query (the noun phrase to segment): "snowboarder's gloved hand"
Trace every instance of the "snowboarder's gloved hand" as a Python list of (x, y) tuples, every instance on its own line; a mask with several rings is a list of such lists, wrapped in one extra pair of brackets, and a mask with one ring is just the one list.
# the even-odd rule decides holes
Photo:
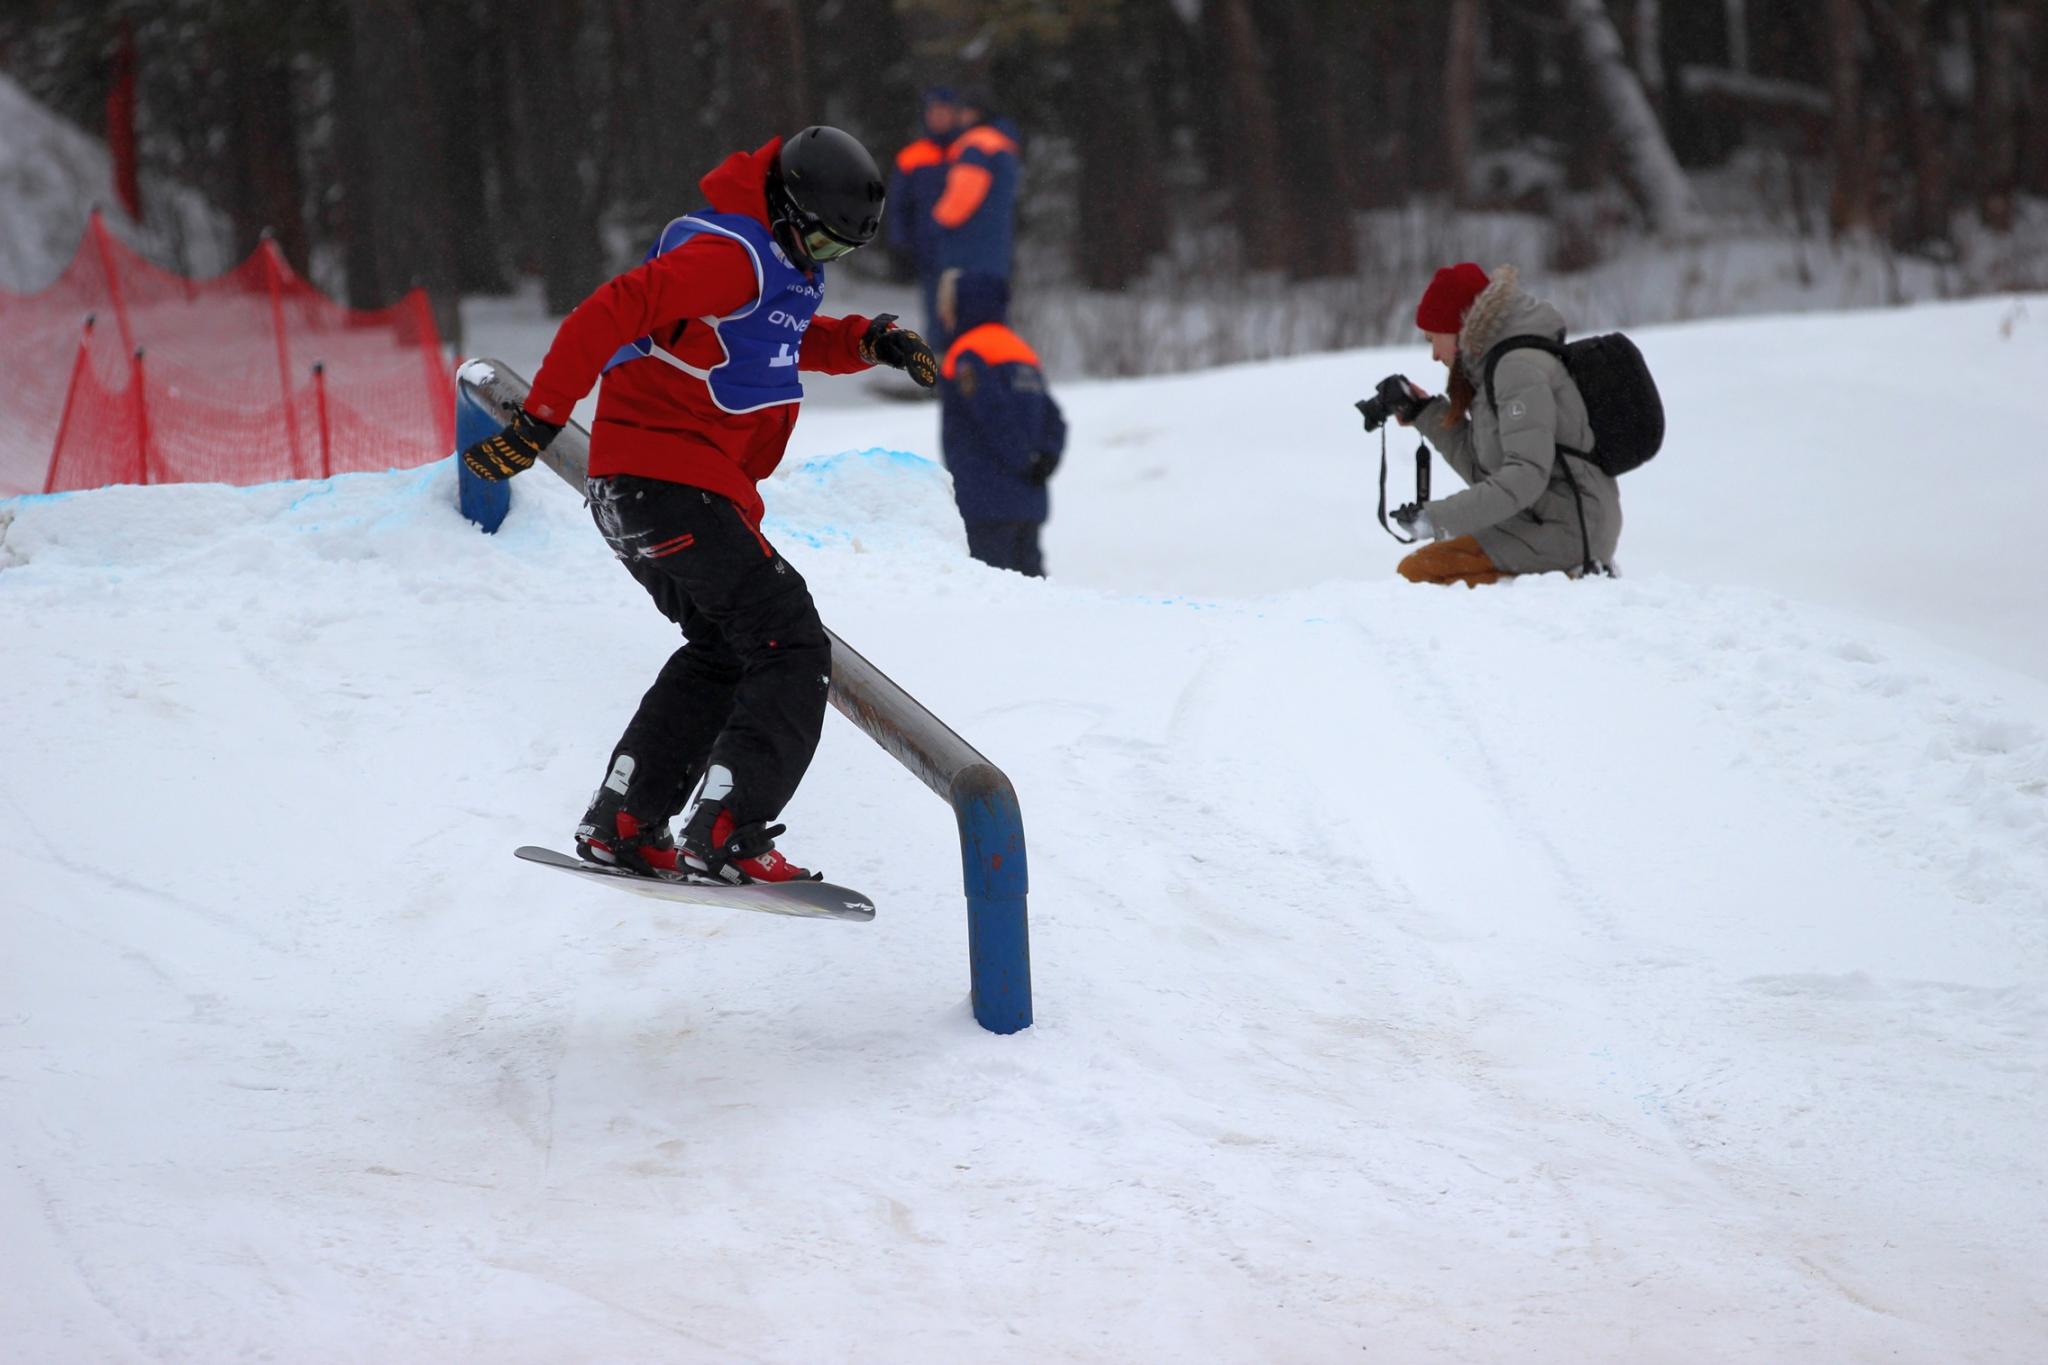
[(919, 334), (896, 325), (896, 315), (882, 314), (872, 319), (859, 344), (861, 357), (870, 363), (882, 363), (904, 371), (921, 387), (930, 388), (936, 384), (938, 362), (935, 353)]
[(1392, 513), (1392, 520), (1417, 540), (1436, 539), (1436, 531), (1427, 511), (1421, 504), (1410, 503), (1402, 506)]
[(1033, 454), (1026, 472), (1028, 480), (1034, 485), (1044, 486), (1060, 464), (1060, 455), (1040, 451)]
[(497, 434), (473, 445), (462, 453), (463, 464), (475, 475), (488, 481), (502, 481), (528, 469), (563, 428), (558, 425), (545, 422), (521, 410), (515, 413), (510, 422)]

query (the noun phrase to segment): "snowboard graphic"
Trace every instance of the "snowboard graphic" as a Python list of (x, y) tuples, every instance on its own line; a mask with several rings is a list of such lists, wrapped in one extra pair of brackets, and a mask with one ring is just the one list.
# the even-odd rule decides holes
[(871, 900), (862, 893), (826, 882), (753, 883), (737, 885), (678, 877), (651, 877), (587, 861), (549, 848), (523, 845), (514, 851), (518, 858), (657, 899), (717, 907), (738, 908), (792, 916), (859, 921), (873, 920), (876, 911)]

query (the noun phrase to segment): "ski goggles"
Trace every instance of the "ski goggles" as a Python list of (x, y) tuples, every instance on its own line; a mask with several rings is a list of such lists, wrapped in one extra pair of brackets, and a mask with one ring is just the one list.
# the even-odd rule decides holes
[(860, 243), (849, 243), (835, 236), (821, 224), (814, 222), (807, 224), (795, 224), (797, 237), (806, 254), (815, 262), (824, 263), (838, 259), (859, 248)]

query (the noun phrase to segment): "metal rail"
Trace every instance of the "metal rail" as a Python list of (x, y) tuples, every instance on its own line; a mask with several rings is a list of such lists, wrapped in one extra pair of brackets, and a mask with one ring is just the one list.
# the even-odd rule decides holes
[[(833, 655), (830, 701), (835, 708), (953, 808), (959, 829), (968, 917), (972, 1002), (976, 1021), (992, 1032), (1009, 1034), (1030, 1026), (1032, 1019), (1027, 900), (1028, 884), (1026, 848), (1019, 803), (1007, 776), (901, 687), (827, 628)], [(457, 389), (457, 443), (460, 448), (493, 434), (524, 401), (530, 385), (500, 361), (472, 360), (461, 367)], [(479, 480), (458, 464), (461, 510), (487, 531), (496, 531), (509, 511), (509, 483)], [(571, 422), (543, 453), (542, 462), (581, 494), (587, 475), (589, 433)]]

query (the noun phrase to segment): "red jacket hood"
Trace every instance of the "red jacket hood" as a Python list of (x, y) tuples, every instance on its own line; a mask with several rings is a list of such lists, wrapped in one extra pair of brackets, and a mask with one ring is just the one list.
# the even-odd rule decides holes
[(718, 212), (744, 214), (768, 226), (769, 220), (766, 193), (768, 177), (776, 162), (782, 140), (779, 136), (752, 152), (734, 152), (700, 180), (699, 185), (713, 209)]

